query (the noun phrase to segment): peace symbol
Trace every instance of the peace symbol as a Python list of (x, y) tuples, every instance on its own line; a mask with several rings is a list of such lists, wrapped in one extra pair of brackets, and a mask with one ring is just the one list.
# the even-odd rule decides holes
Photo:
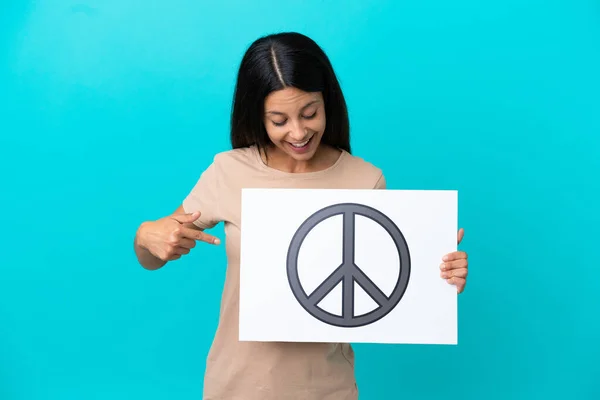
[[(287, 256), (287, 276), (292, 291), (297, 300), (307, 312), (322, 322), (339, 327), (358, 327), (370, 324), (377, 321), (387, 315), (399, 302), (403, 296), (408, 285), (410, 273), (410, 258), (409, 249), (403, 234), (392, 220), (381, 212), (371, 207), (365, 205), (352, 203), (342, 203), (326, 207), (314, 213), (303, 222), (294, 235), (289, 246)], [(343, 214), (343, 245), (342, 264), (311, 293), (307, 294), (300, 282), (298, 268), (298, 258), (300, 249), (305, 238), (311, 230), (326, 219)], [(399, 254), (400, 270), (397, 281), (393, 290), (389, 297), (365, 274), (355, 262), (355, 215), (364, 216), (374, 221), (384, 228), (391, 237)], [(379, 305), (374, 310), (359, 316), (354, 316), (354, 281)], [(342, 281), (342, 316), (336, 315), (322, 309), (317, 305)]]

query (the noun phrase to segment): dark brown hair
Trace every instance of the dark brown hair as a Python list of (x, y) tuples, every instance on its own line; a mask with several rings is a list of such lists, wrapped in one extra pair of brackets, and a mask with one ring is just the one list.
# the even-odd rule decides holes
[(263, 121), (265, 99), (271, 92), (291, 87), (307, 92), (322, 92), (326, 118), (326, 125), (322, 140), (326, 144), (350, 152), (349, 120), (346, 103), (336, 75), (326, 54), (313, 40), (302, 34), (291, 32), (270, 35), (260, 38), (250, 45), (241, 62), (238, 73), (231, 116), (231, 144), (234, 149), (256, 145), (263, 150), (270, 142)]

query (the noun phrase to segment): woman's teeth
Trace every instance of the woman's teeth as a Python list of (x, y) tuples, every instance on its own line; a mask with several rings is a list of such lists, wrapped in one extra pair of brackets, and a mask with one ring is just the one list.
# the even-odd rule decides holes
[(305, 146), (310, 140), (311, 139), (309, 139), (305, 141), (297, 144), (293, 143), (290, 143), (293, 147), (300, 148)]

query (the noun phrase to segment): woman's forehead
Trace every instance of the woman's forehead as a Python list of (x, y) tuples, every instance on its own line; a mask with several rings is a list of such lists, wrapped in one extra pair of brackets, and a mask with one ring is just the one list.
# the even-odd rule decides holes
[(265, 100), (265, 108), (267, 112), (272, 108), (275, 109), (283, 108), (292, 109), (296, 109), (303, 108), (315, 103), (322, 101), (322, 96), (320, 92), (306, 92), (296, 88), (287, 88), (276, 91), (270, 93)]

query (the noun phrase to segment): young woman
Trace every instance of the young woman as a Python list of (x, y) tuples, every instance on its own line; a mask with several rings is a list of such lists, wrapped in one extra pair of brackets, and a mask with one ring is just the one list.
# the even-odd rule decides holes
[[(157, 269), (189, 252), (200, 241), (218, 245), (219, 240), (204, 231), (221, 222), (225, 225), (228, 266), (220, 312), (220, 321), (207, 360), (204, 390), (204, 399), (282, 400), (286, 399), (343, 400), (357, 399), (358, 393), (355, 382), (353, 350), (349, 344), (238, 342), (238, 334), (241, 188), (246, 187), (372, 189), (385, 189), (385, 178), (379, 168), (351, 154), (347, 110), (343, 94), (329, 59), (314, 41), (298, 33), (283, 33), (261, 38), (251, 45), (242, 60), (237, 79), (231, 121), (231, 141), (233, 149), (217, 155), (173, 214), (157, 220), (142, 223), (136, 234), (135, 249), (140, 264), (147, 269)], [(465, 286), (467, 273), (467, 255), (463, 252), (453, 252), (440, 261), (440, 275), (461, 292)], [(462, 239), (463, 229), (458, 232), (458, 243)]]

